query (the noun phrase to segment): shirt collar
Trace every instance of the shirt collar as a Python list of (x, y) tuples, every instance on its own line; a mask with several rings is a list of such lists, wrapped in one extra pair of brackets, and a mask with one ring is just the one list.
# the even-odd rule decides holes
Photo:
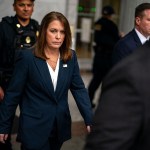
[(148, 40), (149, 40), (150, 37), (148, 36), (147, 38), (136, 29), (135, 30), (135, 31), (137, 34), (142, 44), (143, 44)]

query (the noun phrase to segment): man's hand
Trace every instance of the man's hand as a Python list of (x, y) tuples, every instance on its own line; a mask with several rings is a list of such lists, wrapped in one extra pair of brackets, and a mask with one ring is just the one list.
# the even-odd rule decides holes
[(2, 101), (4, 97), (4, 92), (1, 86), (0, 89), (0, 101)]
[(9, 134), (0, 134), (0, 141), (1, 143), (5, 143), (6, 139), (7, 141), (8, 135)]

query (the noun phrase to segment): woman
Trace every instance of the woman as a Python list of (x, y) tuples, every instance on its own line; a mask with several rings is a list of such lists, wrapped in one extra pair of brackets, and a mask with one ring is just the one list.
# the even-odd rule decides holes
[(11, 128), (11, 118), (15, 111), (18, 104), (20, 105), (20, 121), (18, 135), (18, 139), (22, 144), (25, 150), (60, 150), (63, 142), (71, 138), (71, 118), (68, 105), (68, 90), (70, 89), (80, 111), (84, 119), (86, 127), (88, 132), (90, 132), (92, 123), (92, 111), (88, 94), (80, 75), (79, 68), (75, 51), (70, 50), (71, 42), (71, 33), (69, 24), (67, 20), (64, 15), (58, 12), (50, 12), (42, 19), (39, 35), (35, 49), (33, 52), (29, 51), (21, 51), (19, 54), (11, 81), (8, 89), (4, 97), (4, 100), (0, 109), (0, 140), (3, 144), (7, 138), (7, 134)]

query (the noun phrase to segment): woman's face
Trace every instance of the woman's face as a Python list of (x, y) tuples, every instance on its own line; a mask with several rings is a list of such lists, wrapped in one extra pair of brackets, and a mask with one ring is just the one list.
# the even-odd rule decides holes
[(47, 47), (50, 49), (59, 49), (61, 46), (63, 42), (65, 37), (65, 33), (64, 26), (59, 20), (55, 20), (51, 22), (48, 26), (46, 33), (46, 37)]

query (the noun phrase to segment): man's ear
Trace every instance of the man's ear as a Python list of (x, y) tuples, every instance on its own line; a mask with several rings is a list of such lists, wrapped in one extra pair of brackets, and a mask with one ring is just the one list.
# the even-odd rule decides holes
[(136, 16), (135, 21), (138, 26), (141, 20), (139, 17), (137, 17)]

